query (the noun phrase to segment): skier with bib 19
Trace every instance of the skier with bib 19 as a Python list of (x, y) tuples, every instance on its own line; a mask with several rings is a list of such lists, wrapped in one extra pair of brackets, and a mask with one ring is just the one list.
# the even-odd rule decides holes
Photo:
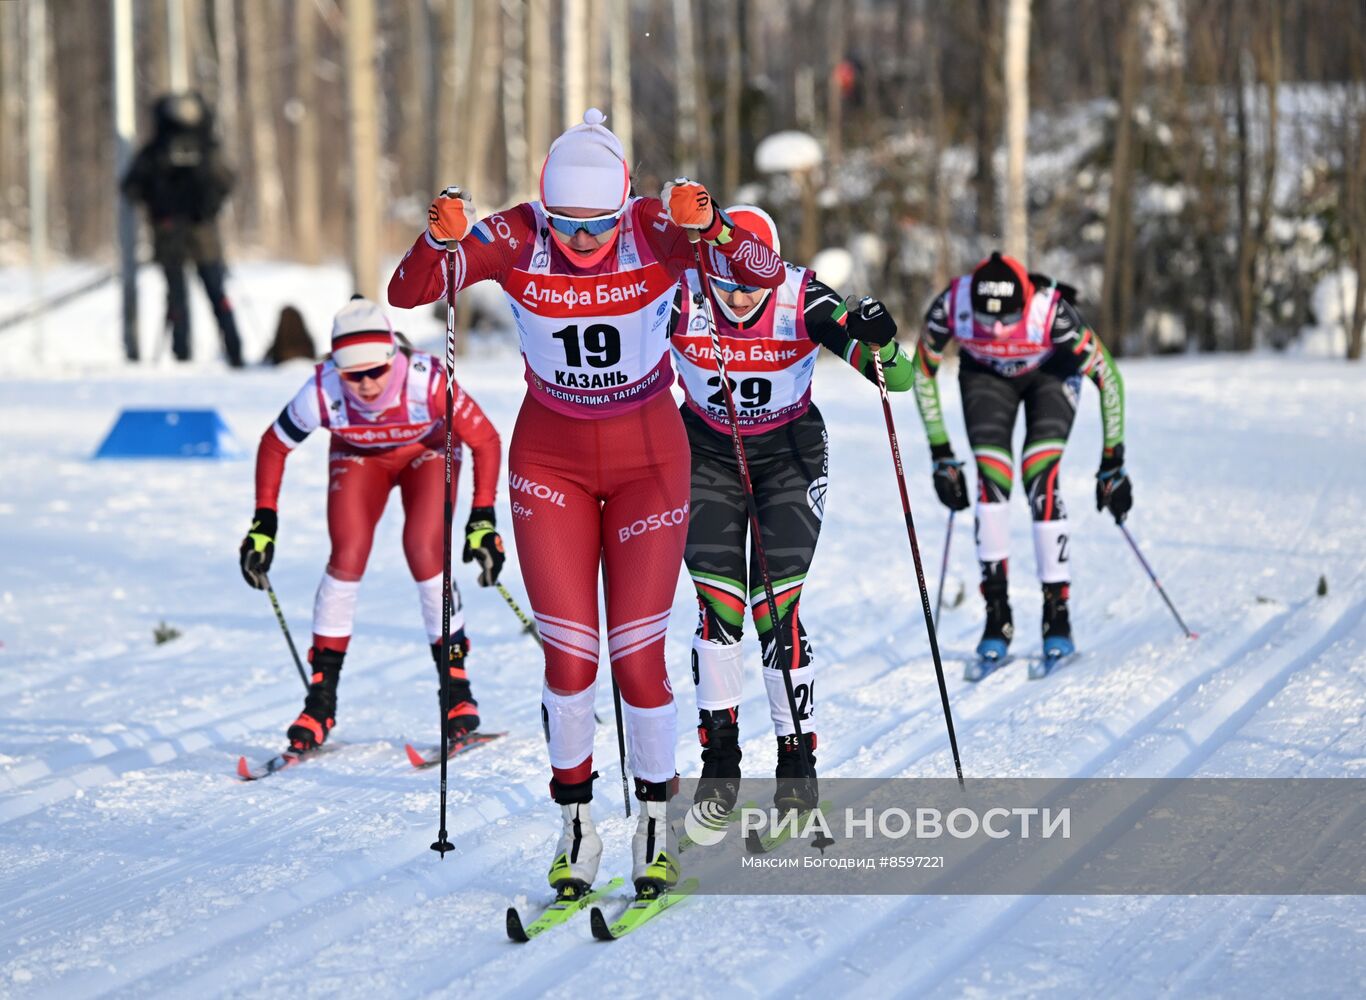
[(1103, 446), (1096, 488), (1097, 510), (1108, 509), (1120, 524), (1132, 506), (1132, 487), (1124, 467), (1124, 395), (1122, 378), (1107, 349), (1074, 307), (1075, 290), (1041, 274), (1030, 274), (1016, 259), (994, 253), (970, 274), (957, 278), (931, 303), (916, 354), (915, 392), (934, 460), (933, 484), (941, 501), (953, 511), (970, 505), (961, 463), (956, 461), (943, 419), (935, 380), (946, 345), (955, 338), (960, 346), (959, 379), (967, 431), (977, 464), (976, 539), (987, 621), (976, 653), (990, 665), (1004, 659), (1015, 630), (1008, 598), (1009, 502), (1013, 481), (1012, 433), (1020, 403), (1024, 405), (1026, 427), (1021, 469), (1032, 515), (1037, 572), (1043, 587), (1042, 634), (1045, 663), (1074, 652), (1068, 609), (1070, 573), (1066, 511), (1058, 487), (1060, 463), (1075, 414), (1083, 375), (1100, 390)]
[[(405, 514), (403, 548), (419, 592), (423, 621), (437, 671), (448, 670), (452, 682), (446, 734), (449, 739), (474, 731), (481, 722), (466, 672), (468, 649), (458, 589), (452, 584), (452, 616), (448, 663), (441, 663), (444, 473), (446, 372), (434, 356), (400, 347), (387, 317), (377, 305), (357, 296), (335, 315), (331, 357), (322, 363), (262, 436), (256, 462), (256, 513), (240, 549), (241, 574), (252, 587), (265, 588), (278, 532), (278, 499), (287, 456), (315, 430), (323, 427), (331, 433), (327, 511), (331, 553), (315, 597), (310, 685), (303, 710), (287, 731), (291, 753), (307, 752), (324, 743), (335, 724), (339, 677), (351, 637), (358, 595), (377, 525), (392, 490), (398, 486)], [(470, 446), (474, 460), (474, 492), (463, 561), (479, 560), (481, 586), (493, 585), (504, 562), (503, 544), (494, 527), (494, 505), (501, 458), (500, 438), (477, 403), (456, 385), (453, 425), (457, 477), (460, 443)]]
[[(738, 717), (743, 678), (741, 636), (747, 606), (751, 609), (762, 648), (763, 672), (777, 743), (775, 803), (781, 808), (816, 806), (815, 668), (810, 644), (799, 614), (800, 596), (821, 530), (828, 473), (826, 428), (810, 392), (818, 351), (825, 346), (876, 384), (872, 352), (880, 352), (888, 390), (904, 391), (912, 387), (912, 361), (895, 343), (896, 324), (880, 303), (866, 298), (852, 309), (809, 269), (787, 263), (777, 289), (757, 287), (736, 277), (720, 254), (708, 253), (709, 304), (696, 271), (690, 270), (676, 313), (673, 349), (685, 395), (682, 413), (692, 451), (691, 512), (685, 559), (699, 598), (699, 622), (693, 642), (693, 665), (699, 715), (698, 734), (703, 765), (695, 800), (715, 800), (726, 813), (735, 807), (741, 774)], [(750, 532), (745, 495), (708, 328), (715, 319), (757, 509), (762, 544), (780, 617), (775, 628)], [(724, 211), (780, 253), (776, 224), (761, 208), (739, 204)], [(799, 746), (783, 674), (787, 666), (805, 747)]]
[(664, 638), (684, 548), (689, 511), (689, 455), (687, 439), (670, 392), (669, 309), (678, 280), (695, 258), (689, 230), (726, 258), (742, 281), (771, 288), (783, 281), (782, 263), (770, 249), (714, 207), (704, 186), (681, 178), (665, 186), (661, 199), (633, 196), (623, 148), (596, 108), (552, 143), (540, 176), (540, 198), (472, 223), (472, 205), (460, 198), (439, 196), (430, 207), (429, 225), (401, 262), (388, 287), (392, 304), (409, 307), (439, 299), (447, 292), (446, 242), (453, 241), (457, 290), (486, 279), (502, 285), (518, 329), (528, 387), (508, 453), (515, 531), (527, 590), (544, 643), (543, 717), (548, 735), (552, 798), (562, 807), (563, 829), (548, 877), (559, 897), (579, 897), (596, 877), (603, 845), (589, 814), (593, 780), (594, 696), (599, 655), (598, 578), (602, 566), (611, 670), (620, 687), (636, 796), (643, 804), (633, 842), (633, 878), (641, 895), (656, 893), (677, 881), (676, 852), (666, 818), (666, 804), (675, 787), (676, 710), (664, 658)]

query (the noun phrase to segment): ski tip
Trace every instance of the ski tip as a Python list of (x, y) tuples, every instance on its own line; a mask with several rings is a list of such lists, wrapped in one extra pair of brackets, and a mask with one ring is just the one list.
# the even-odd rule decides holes
[(590, 924), (593, 937), (600, 941), (613, 941), (615, 938), (601, 909), (595, 906), (590, 911)]
[(420, 752), (411, 744), (405, 744), (405, 751), (410, 764), (415, 768), (421, 768), (425, 767), (427, 763)]
[(530, 939), (525, 930), (516, 908), (511, 906), (507, 908), (506, 919), (506, 931), (510, 940), (519, 943), (527, 943)]
[(251, 773), (250, 767), (245, 756), (239, 756), (239, 760), (236, 769), (236, 773), (242, 780), (247, 781), (253, 780), (253, 776)]

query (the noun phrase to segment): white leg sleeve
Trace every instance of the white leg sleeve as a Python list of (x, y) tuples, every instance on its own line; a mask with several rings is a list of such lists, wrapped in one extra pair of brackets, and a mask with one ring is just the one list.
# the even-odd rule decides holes
[(694, 681), (696, 685), (697, 705), (698, 709), (717, 710), (738, 706), (741, 700), (743, 683), (742, 647), (740, 643), (723, 644), (694, 636), (692, 649)]
[(1070, 538), (1067, 519), (1045, 521), (1035, 521), (1032, 526), (1038, 576), (1042, 583), (1061, 583), (1070, 582)]
[[(793, 735), (795, 731), (787, 697), (782, 670), (765, 667), (763, 672), (776, 736)], [(814, 692), (815, 666), (809, 663), (808, 666), (790, 671), (794, 695), (804, 733), (814, 732)]]
[(594, 707), (595, 683), (586, 689), (571, 695), (556, 694), (547, 687), (543, 688), (542, 708), (549, 749), (551, 767), (567, 770), (582, 764), (593, 752), (595, 730)]
[(979, 502), (976, 506), (976, 537), (977, 557), (980, 562), (998, 562), (1007, 558), (1009, 554), (1009, 503), (985, 503)]
[(360, 581), (340, 581), (325, 572), (315, 595), (312, 631), (317, 635), (340, 638), (349, 637), (352, 633)]
[[(429, 643), (441, 641), (441, 627), (443, 606), (442, 599), (442, 575), (427, 580), (417, 581), (423, 621)], [(450, 630), (452, 634), (463, 628), (465, 623), (459, 589), (452, 579), (452, 604)]]
[(676, 772), (675, 750), (676, 740), (676, 701), (670, 700), (667, 704), (652, 708), (638, 708), (622, 700), (625, 723), (629, 767), (634, 776), (649, 782), (671, 781)]

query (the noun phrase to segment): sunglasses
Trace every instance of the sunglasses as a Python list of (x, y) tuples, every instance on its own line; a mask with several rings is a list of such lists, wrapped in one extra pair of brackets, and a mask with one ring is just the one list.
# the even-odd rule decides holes
[(567, 238), (573, 238), (580, 229), (595, 237), (608, 232), (620, 223), (621, 210), (610, 214), (588, 218), (574, 218), (547, 213), (547, 219), (556, 232)]
[(340, 373), (345, 380), (354, 383), (360, 383), (367, 379), (372, 379), (377, 380), (386, 374), (391, 369), (391, 363), (387, 363), (370, 369), (359, 371), (350, 371)]
[(1021, 310), (1005, 314), (995, 313), (974, 312), (974, 319), (979, 326), (988, 329), (992, 329), (998, 321), (1005, 327), (1010, 327), (1019, 323), (1024, 318), (1024, 312)]
[(760, 290), (759, 286), (752, 286), (712, 277), (710, 283), (713, 288), (720, 291), (730, 293), (752, 293)]

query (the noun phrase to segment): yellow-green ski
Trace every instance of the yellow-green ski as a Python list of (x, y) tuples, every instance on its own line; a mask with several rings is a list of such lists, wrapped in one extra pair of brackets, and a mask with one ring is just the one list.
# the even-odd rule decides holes
[(524, 927), (520, 917), (515, 907), (509, 907), (506, 916), (507, 934), (511, 940), (522, 943), (566, 922), (574, 915), (589, 905), (623, 886), (625, 880), (618, 876), (601, 887), (581, 894), (570, 895), (572, 888), (566, 887), (548, 907), (530, 924)]
[(595, 905), (591, 912), (591, 926), (593, 935), (597, 940), (610, 941), (615, 940), (637, 929), (652, 918), (685, 899), (698, 889), (698, 880), (692, 877), (671, 888), (651, 895), (640, 895), (630, 903), (617, 920), (609, 925), (603, 911)]

